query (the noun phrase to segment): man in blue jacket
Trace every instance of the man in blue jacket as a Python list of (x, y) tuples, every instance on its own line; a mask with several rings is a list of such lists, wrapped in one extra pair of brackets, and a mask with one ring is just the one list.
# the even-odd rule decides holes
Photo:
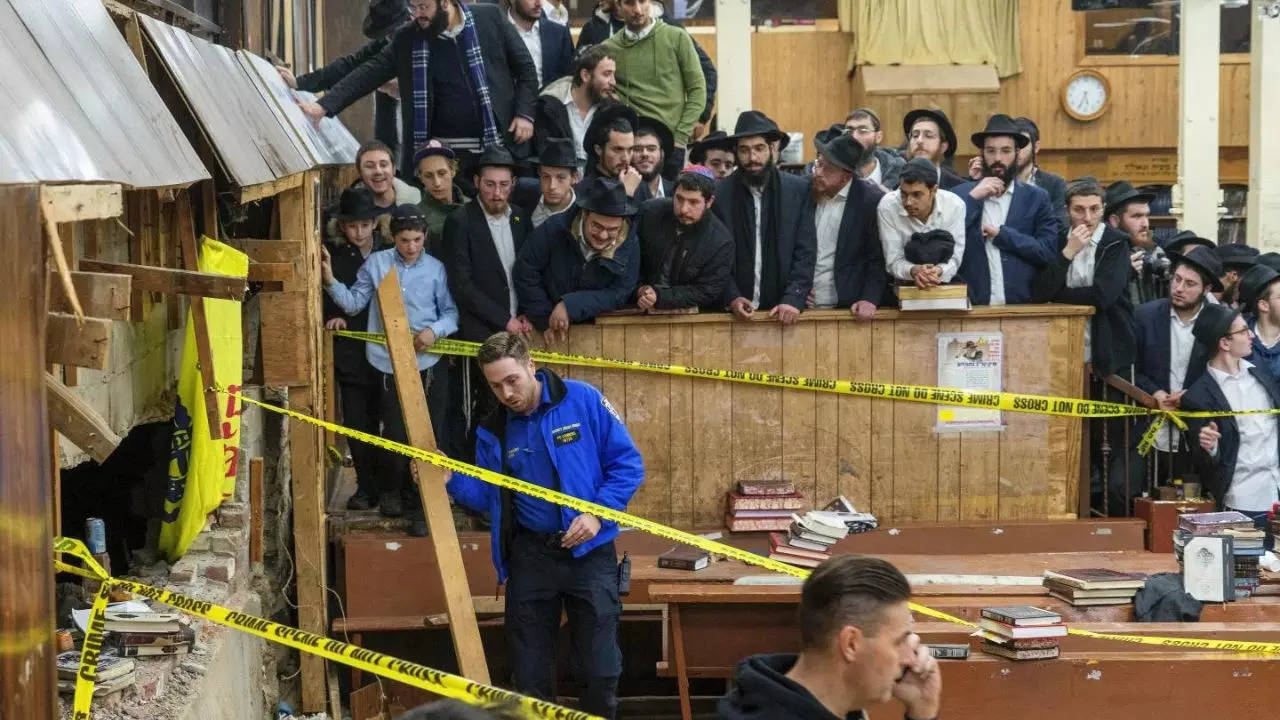
[(966, 202), (966, 240), (959, 274), (967, 284), (971, 302), (978, 305), (1002, 305), (1031, 302), (1031, 283), (1038, 270), (1053, 260), (1059, 251), (1057, 217), (1045, 190), (1018, 180), (1017, 151), (1030, 141), (1007, 115), (997, 114), (990, 118), (984, 131), (973, 134), (972, 141), (982, 151), (983, 179), (962, 184), (952, 190)]
[[(582, 711), (613, 719), (621, 658), (617, 635), (620, 610), (617, 557), (613, 542), (618, 533), (617, 524), (455, 473), (446, 486), (454, 501), (488, 514), (492, 530), (492, 551), (499, 582), (506, 582), (505, 622), (514, 670), (512, 680), (515, 691), (545, 699), (555, 699), (555, 644), (562, 608), (566, 614), (581, 687), (580, 704)], [(503, 332), (492, 335), (479, 349), (477, 360), (500, 405), (476, 430), (476, 462), (479, 466), (617, 510), (624, 510), (644, 478), (643, 460), (620, 417), (600, 391), (588, 384), (562, 379), (549, 369), (536, 369), (525, 341), (519, 335)]]

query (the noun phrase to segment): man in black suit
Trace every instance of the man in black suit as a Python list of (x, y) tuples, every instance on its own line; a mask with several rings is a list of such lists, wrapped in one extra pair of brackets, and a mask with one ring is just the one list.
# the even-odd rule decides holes
[(957, 174), (951, 167), (953, 158), (957, 148), (956, 134), (946, 114), (940, 110), (926, 109), (915, 109), (908, 112), (903, 118), (903, 129), (907, 142), (907, 159), (918, 157), (925, 158), (938, 169), (938, 187), (949, 190), (965, 182), (964, 178)]
[(670, 129), (660, 121), (653, 118), (640, 117), (635, 135), (632, 164), (641, 176), (642, 183), (635, 196), (637, 203), (652, 199), (672, 197), (673, 183), (662, 175), (667, 158), (671, 157), (675, 148), (674, 137)]
[(574, 51), (570, 32), (567, 26), (544, 19), (542, 0), (509, 0), (508, 17), (530, 53), (538, 72), (538, 87), (541, 88), (567, 74), (573, 62)]
[[(1280, 497), (1280, 436), (1276, 414), (1259, 413), (1215, 418), (1188, 418), (1189, 432), (1197, 440), (1193, 452), (1201, 480), (1221, 507), (1241, 512), (1251, 517), (1259, 529), (1267, 530), (1267, 513)], [(1270, 373), (1244, 359), (1252, 352), (1252, 332), (1240, 312), (1220, 305), (1206, 306), (1196, 321), (1193, 331), (1199, 341), (1212, 352), (1206, 372), (1192, 384), (1183, 398), (1182, 406), (1188, 410), (1215, 411), (1265, 411), (1280, 408), (1280, 385)]]
[(809, 183), (799, 176), (780, 172), (776, 165), (774, 148), (787, 136), (761, 111), (750, 110), (742, 113), (736, 121), (734, 134), (725, 139), (735, 147), (738, 170), (718, 183), (713, 211), (730, 230), (735, 241), (734, 266), (725, 297), (726, 304), (739, 319), (748, 320), (756, 310), (769, 310), (769, 316), (787, 325), (797, 321), (813, 283), (816, 245), (813, 204), (809, 192)]
[(568, 138), (572, 140), (580, 174), (586, 172), (588, 155), (587, 132), (598, 108), (608, 101), (614, 99), (616, 87), (616, 63), (603, 48), (596, 46), (586, 50), (576, 58), (572, 67), (572, 75), (555, 80), (545, 87), (538, 97), (534, 139), (535, 149), (541, 156), (546, 141), (551, 138)]
[(622, 183), (628, 196), (634, 199), (639, 191), (643, 179), (634, 164), (635, 136), (638, 130), (639, 120), (634, 110), (618, 101), (607, 101), (598, 107), (584, 137), (587, 160), (586, 169), (575, 191), (581, 194), (589, 182), (597, 178), (611, 179)]
[(813, 287), (807, 298), (807, 306), (821, 308), (848, 308), (856, 320), (872, 320), (884, 296), (888, 283), (879, 231), (877, 207), (884, 194), (879, 185), (858, 176), (858, 168), (864, 164), (869, 151), (849, 134), (839, 133), (825, 141), (816, 141), (817, 155), (811, 182), (815, 206), (816, 254)]
[(573, 206), (576, 198), (574, 187), (582, 180), (577, 170), (577, 160), (571, 139), (566, 138), (549, 138), (544, 141), (537, 157), (529, 159), (537, 168), (537, 178), (518, 178), (512, 197), (513, 203), (527, 210), (532, 227), (536, 228), (554, 216), (567, 211)]
[[(334, 85), (317, 103), (300, 103), (304, 112), (315, 121), (336, 114), (391, 79), (398, 79), (401, 102), (402, 142), (401, 175), (411, 177), (414, 151), (432, 139), (440, 140), (458, 152), (461, 176), (470, 178), (481, 150), (503, 143), (519, 159), (529, 157), (538, 82), (536, 67), (522, 40), (497, 6), (485, 4), (468, 5), (458, 0), (420, 0), (412, 6), (415, 21), (395, 32), (387, 46)], [(477, 81), (479, 70), (474, 51), (478, 49), (485, 75)]]
[(644, 310), (657, 309), (701, 308), (720, 311), (732, 264), (733, 242), (728, 229), (710, 210), (714, 203), (715, 181), (710, 170), (704, 167), (690, 167), (678, 177), (671, 198), (652, 199), (641, 206), (637, 231), (641, 248), (640, 286), (636, 292), (637, 306)]

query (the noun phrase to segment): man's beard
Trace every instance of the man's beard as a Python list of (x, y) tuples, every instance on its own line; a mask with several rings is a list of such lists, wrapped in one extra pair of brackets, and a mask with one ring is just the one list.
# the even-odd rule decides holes
[(1017, 178), (1018, 166), (1017, 161), (1006, 167), (1001, 164), (1002, 169), (998, 169), (994, 166), (990, 165), (984, 160), (982, 166), (984, 177), (997, 177), (1006, 183), (1006, 186), (1011, 183)]
[(748, 184), (757, 187), (763, 186), (770, 174), (776, 167), (771, 155), (759, 171), (754, 171), (744, 166), (740, 166), (740, 170)]
[(448, 29), (448, 13), (443, 4), (437, 7), (436, 13), (432, 18), (428, 25), (422, 29), (429, 39), (435, 39), (441, 36), (444, 31)]
[(592, 105), (597, 105), (607, 99), (611, 99), (614, 95), (610, 94), (606, 94), (596, 86), (594, 82), (587, 85), (588, 97)]
[(1189, 310), (1196, 307), (1204, 301), (1204, 295), (1209, 291), (1205, 290), (1199, 297), (1192, 301), (1180, 304), (1171, 295), (1170, 300), (1172, 307), (1177, 310)]
[[(655, 164), (653, 168), (649, 171), (640, 171), (643, 182), (648, 183), (652, 182), (659, 174), (661, 168), (660, 164)], [(636, 170), (639, 170), (638, 166)]]

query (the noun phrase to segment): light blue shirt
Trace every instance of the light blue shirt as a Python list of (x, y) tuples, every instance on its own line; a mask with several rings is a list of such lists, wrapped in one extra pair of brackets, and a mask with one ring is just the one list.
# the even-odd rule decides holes
[[(376, 289), (388, 272), (396, 268), (411, 329), (415, 334), (429, 327), (437, 338), (445, 338), (458, 330), (458, 310), (448, 290), (445, 268), (441, 262), (424, 251), (413, 265), (406, 265), (394, 248), (371, 253), (358, 272), (355, 283), (350, 287), (336, 281), (325, 289), (330, 297), (351, 316), (369, 306), (368, 333), (384, 333)], [(378, 343), (365, 343), (368, 362), (382, 373), (394, 374), (387, 346)], [(417, 363), (419, 371), (432, 367), (440, 358), (437, 354), (417, 353)]]

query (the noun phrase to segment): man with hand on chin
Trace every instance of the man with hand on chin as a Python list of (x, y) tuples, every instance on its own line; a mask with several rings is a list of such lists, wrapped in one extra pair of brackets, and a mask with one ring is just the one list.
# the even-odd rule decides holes
[(867, 708), (896, 700), (906, 706), (905, 720), (932, 720), (939, 715), (942, 681), (939, 666), (913, 630), (909, 583), (898, 569), (883, 560), (864, 556), (847, 555), (830, 558), (814, 569), (802, 587), (799, 616), (801, 653), (751, 656), (738, 665), (733, 690), (720, 701), (717, 714), (724, 720), (868, 720)]
[[(571, 665), (579, 675), (581, 710), (605, 718), (615, 717), (617, 684), (621, 669), (618, 627), (620, 613), (618, 565), (614, 542), (619, 530), (615, 523), (457, 473), (446, 483), (453, 500), (489, 516), (492, 535), (492, 556), (499, 582), (506, 582), (505, 626), (511, 648), (514, 691), (546, 700), (555, 700), (556, 643), (562, 611), (567, 615), (572, 651), (579, 655)], [(536, 369), (524, 338), (502, 331), (485, 340), (476, 357), (487, 382), (500, 404), (476, 429), (476, 465), (622, 512), (644, 479), (643, 461), (620, 416), (597, 388), (579, 381), (562, 379), (548, 368)]]
[[(335, 279), (328, 251), (322, 251), (322, 278), (327, 295), (347, 314), (352, 315), (368, 308), (368, 332), (385, 333), (376, 290), (388, 273), (396, 272), (401, 287), (409, 323), (414, 332), (414, 346), (424, 391), (429, 391), (434, 367), (441, 357), (424, 352), (438, 339), (452, 334), (458, 330), (458, 310), (449, 292), (444, 265), (425, 251), (426, 218), (415, 205), (399, 205), (391, 211), (390, 225), (395, 247), (371, 253), (359, 270), (354, 283), (349, 287)], [(378, 504), (382, 514), (393, 517), (403, 514), (406, 504), (411, 522), (410, 534), (425, 536), (427, 531), (418, 494), (412, 487), (409, 458), (389, 452), (379, 467), (386, 469)], [(380, 385), (380, 405), (385, 437), (398, 442), (408, 442), (389, 353), (385, 344), (365, 343), (366, 356), (370, 364), (382, 374)], [(436, 424), (437, 445), (448, 447), (449, 438), (443, 435), (443, 424)]]

